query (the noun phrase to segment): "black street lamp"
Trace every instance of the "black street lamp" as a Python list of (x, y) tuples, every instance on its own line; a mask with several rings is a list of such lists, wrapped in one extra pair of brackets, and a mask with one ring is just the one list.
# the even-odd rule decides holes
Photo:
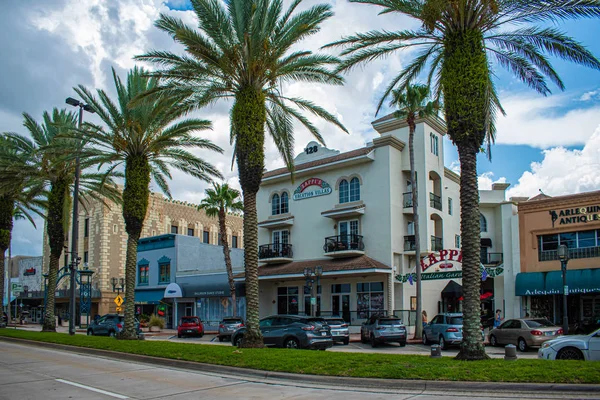
[(564, 335), (568, 335), (568, 317), (567, 304), (568, 288), (566, 279), (567, 277), (567, 264), (569, 259), (568, 248), (566, 245), (560, 245), (558, 249), (558, 257), (561, 262), (561, 266), (563, 286), (563, 331)]
[(316, 281), (311, 277), (315, 276), (317, 285), (317, 293), (320, 286), (320, 279), (323, 273), (322, 266), (318, 266), (313, 270), (308, 267), (304, 269), (304, 274), (306, 281), (306, 287), (309, 288), (311, 297), (310, 303), (311, 307), (310, 312), (310, 316), (315, 316), (316, 313), (314, 311), (316, 304), (316, 299), (314, 295), (314, 287), (313, 283)]
[[(76, 301), (75, 296), (76, 277), (75, 276), (78, 265), (81, 259), (77, 256), (78, 234), (78, 197), (80, 174), (80, 164), (79, 149), (77, 149), (75, 176), (73, 195), (72, 241), (71, 246), (70, 284), (70, 295), (69, 312), (70, 316), (69, 321), (69, 334), (74, 336), (75, 332)], [(79, 107), (79, 111), (78, 128), (81, 129), (83, 120), (83, 111), (94, 113), (94, 109), (90, 106), (68, 96), (66, 103), (75, 107)]]
[(80, 277), (80, 284), (82, 289), (80, 295), (80, 315), (86, 314), (86, 327), (89, 326), (91, 309), (91, 299), (92, 295), (91, 290), (91, 281), (94, 271), (89, 269), (87, 263), (84, 263), (84, 269), (79, 271)]
[[(112, 285), (113, 289), (113, 292), (115, 292), (118, 294), (124, 292), (124, 282), (125, 284), (124, 278), (120, 278), (112, 277), (111, 280)], [(120, 285), (120, 287), (118, 286), (116, 285)]]

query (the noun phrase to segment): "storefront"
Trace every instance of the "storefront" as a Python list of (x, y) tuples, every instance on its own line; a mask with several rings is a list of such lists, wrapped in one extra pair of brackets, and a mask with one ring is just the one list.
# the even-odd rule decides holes
[(558, 249), (562, 244), (568, 247), (568, 256), (566, 281), (567, 295), (567, 313), (571, 329), (581, 321), (600, 315), (600, 201), (600, 191), (556, 197), (541, 196), (519, 204), (520, 239), (521, 249), (521, 273), (517, 275), (515, 290), (516, 296), (522, 296), (522, 308), (532, 316), (544, 316), (557, 323), (562, 323), (564, 290), (561, 268), (561, 262), (558, 258)]

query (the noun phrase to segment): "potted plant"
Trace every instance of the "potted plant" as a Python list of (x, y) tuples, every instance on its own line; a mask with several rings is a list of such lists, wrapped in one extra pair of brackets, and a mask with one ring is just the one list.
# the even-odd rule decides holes
[(142, 328), (147, 328), (150, 317), (146, 314), (141, 314), (139, 318), (140, 326)]
[(148, 321), (148, 325), (150, 332), (160, 332), (162, 328), (163, 330), (165, 327), (165, 323), (164, 319), (159, 317), (155, 315), (152, 315)]

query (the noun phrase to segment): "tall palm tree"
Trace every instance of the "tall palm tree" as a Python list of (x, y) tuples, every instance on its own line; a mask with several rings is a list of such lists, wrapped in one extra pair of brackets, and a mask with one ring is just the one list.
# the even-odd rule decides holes
[(293, 172), (294, 132), (293, 120), (298, 120), (321, 143), (325, 142), (318, 129), (301, 111), (306, 111), (346, 130), (336, 117), (317, 105), (305, 99), (285, 96), (283, 84), (300, 81), (341, 85), (344, 81), (339, 75), (330, 71), (327, 66), (338, 63), (338, 59), (329, 55), (317, 54), (296, 48), (300, 41), (318, 32), (322, 23), (333, 15), (330, 4), (315, 5), (303, 11), (296, 11), (302, 0), (294, 0), (287, 10), (283, 10), (283, 0), (190, 0), (200, 25), (195, 29), (187, 26), (179, 19), (163, 14), (155, 25), (170, 35), (185, 48), (186, 54), (182, 56), (162, 51), (153, 51), (137, 58), (157, 63), (162, 68), (154, 73), (164, 79), (164, 84), (157, 90), (167, 96), (186, 97), (185, 107), (191, 109), (203, 107), (222, 99), (232, 99), (230, 136), (238, 169), (244, 204), (244, 229), (247, 314), (247, 329), (242, 346), (263, 347), (259, 326), (258, 253), (258, 238), (256, 198), (262, 179), (264, 167), (265, 130), (269, 133), (288, 168)]
[(411, 181), (413, 216), (415, 235), (415, 258), (416, 280), (416, 293), (417, 301), (416, 310), (417, 322), (415, 325), (415, 338), (420, 339), (422, 336), (423, 328), (422, 324), (418, 323), (422, 312), (422, 305), (420, 253), (420, 245), (417, 183), (415, 167), (414, 146), (414, 133), (416, 129), (416, 123), (417, 119), (437, 115), (438, 106), (437, 102), (428, 101), (429, 89), (426, 85), (414, 84), (416, 85), (407, 85), (404, 91), (396, 90), (392, 90), (390, 106), (398, 109), (395, 113), (396, 118), (404, 119), (408, 125), (409, 129), (409, 154), (411, 174)]
[(479, 313), (480, 302), (479, 217), (479, 199), (477, 183), (477, 155), (486, 141), (489, 151), (495, 135), (495, 119), (498, 112), (504, 114), (494, 83), (494, 66), (498, 64), (509, 70), (528, 86), (543, 95), (549, 95), (548, 78), (562, 90), (565, 86), (548, 59), (548, 55), (600, 70), (600, 63), (583, 45), (553, 27), (536, 27), (533, 23), (550, 24), (569, 19), (596, 18), (600, 16), (600, 2), (596, 0), (554, 0), (540, 1), (518, 0), (458, 0), (454, 1), (426, 0), (348, 0), (354, 2), (380, 6), (383, 14), (395, 13), (410, 16), (422, 24), (420, 29), (391, 32), (387, 31), (373, 31), (352, 35), (329, 45), (345, 47), (342, 54), (348, 56), (339, 67), (340, 72), (406, 48), (422, 48), (421, 52), (390, 82), (379, 104), (396, 88), (402, 91), (414, 79), (422, 73), (426, 73), (428, 86), (433, 88), (435, 98), (443, 97), (445, 116), (448, 136), (457, 147), (461, 166), (460, 188), (462, 249), (463, 253), (464, 337), (458, 359), (482, 359), (487, 357), (481, 340)]
[(158, 79), (148, 77), (145, 70), (137, 67), (129, 71), (126, 82), (122, 82), (113, 69), (113, 79), (117, 95), (116, 103), (102, 90), (97, 90), (98, 99), (90, 90), (80, 85), (75, 90), (86, 103), (90, 104), (107, 128), (88, 124), (89, 130), (84, 136), (89, 145), (83, 153), (83, 158), (100, 166), (108, 166), (110, 171), (124, 165), (125, 173), (125, 187), (123, 193), (123, 215), (128, 236), (125, 271), (125, 324), (121, 338), (136, 338), (134, 306), (134, 297), (137, 257), (137, 247), (148, 208), (151, 177), (167, 196), (171, 196), (166, 178), (171, 178), (169, 166), (204, 181), (211, 181), (213, 177), (222, 177), (217, 169), (194, 154), (190, 150), (208, 150), (222, 152), (220, 148), (208, 140), (195, 137), (191, 133), (212, 128), (210, 121), (195, 119), (178, 120), (188, 112), (184, 107), (179, 107), (177, 98), (149, 96), (131, 106), (131, 100), (156, 87)]
[(206, 189), (206, 197), (202, 200), (198, 208), (205, 210), (208, 217), (218, 217), (219, 223), (219, 231), (221, 239), (221, 243), (223, 250), (231, 296), (232, 297), (233, 315), (237, 317), (237, 309), (235, 289), (235, 285), (234, 281), (230, 255), (230, 250), (227, 238), (226, 221), (226, 215), (230, 212), (243, 210), (243, 204), (239, 199), (240, 195), (239, 191), (232, 188), (226, 183), (221, 185), (213, 182), (213, 189)]
[[(43, 185), (46, 189), (46, 232), (49, 240), (50, 254), (48, 278), (46, 308), (43, 327), (43, 331), (55, 331), (55, 295), (59, 262), (66, 240), (65, 231), (69, 223), (69, 210), (72, 203), (70, 194), (75, 175), (75, 162), (72, 156), (80, 150), (81, 142), (68, 136), (77, 129), (77, 114), (54, 108), (52, 114), (44, 111), (42, 124), (38, 123), (31, 115), (24, 113), (24, 125), (31, 138), (14, 133), (5, 135), (19, 145), (24, 154), (34, 155), (26, 162), (14, 163), (1, 156), (0, 168), (3, 172), (0, 176), (0, 182), (4, 184), (12, 179), (30, 179), (37, 185)], [(110, 174), (89, 173), (85, 171), (91, 164), (85, 158), (81, 163), (80, 193), (82, 202), (88, 199), (101, 199), (105, 197), (115, 201), (119, 200), (119, 194), (114, 187)]]
[[(43, 199), (43, 186), (29, 177), (14, 174), (14, 170), (30, 163), (33, 156), (20, 146), (20, 142), (14, 139), (10, 133), (4, 133), (0, 138), (0, 176), (0, 214), (0, 276), (4, 283), (5, 269), (5, 255), (11, 244), (13, 226), (14, 220), (25, 219), (29, 220), (34, 227), (36, 226), (32, 216), (33, 213), (43, 216), (41, 211), (45, 206)], [(4, 310), (4, 285), (3, 282), (0, 286), (0, 311)]]

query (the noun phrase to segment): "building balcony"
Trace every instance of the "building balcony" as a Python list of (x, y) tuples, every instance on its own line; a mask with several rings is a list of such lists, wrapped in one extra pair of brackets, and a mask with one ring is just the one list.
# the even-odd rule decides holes
[(441, 237), (431, 236), (431, 251), (441, 251), (443, 248), (443, 240)]
[[(568, 255), (569, 259), (592, 258), (600, 257), (600, 246), (595, 247), (591, 247), (573, 248), (568, 249)], [(552, 261), (559, 260), (557, 250), (552, 250), (548, 251), (539, 251), (538, 258), (539, 256), (539, 261)]]
[(442, 204), (441, 197), (433, 193), (430, 193), (430, 207), (441, 211), (442, 209)]
[(412, 251), (414, 252), (416, 250), (415, 247), (415, 235), (407, 235), (409, 236), (404, 236), (404, 250), (405, 252)]
[(354, 257), (364, 255), (364, 244), (362, 235), (352, 234), (333, 236), (325, 238), (325, 243), (323, 247), (324, 255), (335, 258), (342, 257)]
[(273, 216), (269, 217), (269, 219), (262, 221), (258, 222), (258, 227), (267, 229), (288, 228), (294, 225), (294, 217), (289, 214), (283, 214), (285, 215)]
[[(412, 192), (405, 192), (407, 193), (403, 193), (403, 207), (404, 209), (411, 208), (413, 207), (412, 194)], [(410, 210), (411, 212), (413, 211), (411, 210)]]
[(484, 265), (490, 265), (495, 266), (499, 265), (503, 263), (503, 253), (488, 253), (486, 254), (481, 254), (481, 263)]
[(290, 262), (293, 260), (293, 256), (292, 245), (288, 244), (275, 243), (273, 244), (268, 244), (259, 246), (259, 261), (265, 263), (271, 264), (280, 263)]
[(359, 217), (365, 214), (365, 206), (362, 201), (360, 201), (347, 204), (342, 204), (336, 205), (333, 209), (322, 212), (321, 215), (328, 218), (335, 220), (344, 219), (351, 217)]

